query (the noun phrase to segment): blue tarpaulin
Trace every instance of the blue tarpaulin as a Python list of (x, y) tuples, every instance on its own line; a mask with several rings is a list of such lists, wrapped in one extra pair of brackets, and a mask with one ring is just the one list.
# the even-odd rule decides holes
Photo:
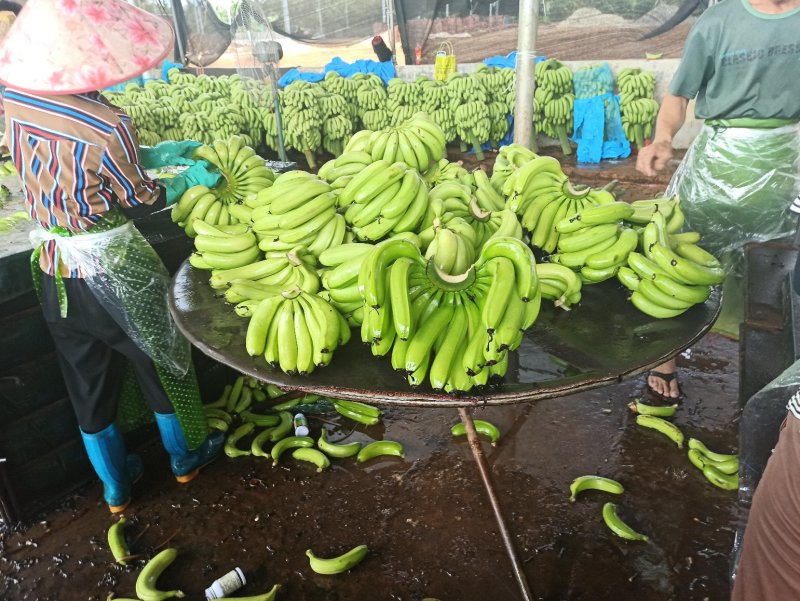
[[(496, 55), (488, 58), (483, 61), (484, 64), (490, 67), (505, 68), (510, 68), (515, 69), (517, 52), (513, 51), (506, 56), (500, 55)], [(535, 63), (539, 63), (547, 59), (543, 56), (535, 56)]]
[(296, 80), (301, 80), (315, 83), (324, 79), (325, 74), (331, 71), (335, 71), (344, 77), (350, 77), (357, 73), (373, 73), (379, 76), (385, 84), (395, 76), (395, 69), (394, 65), (391, 61), (381, 62), (363, 59), (357, 60), (352, 63), (347, 63), (338, 57), (334, 57), (324, 68), (324, 72), (302, 72), (297, 69), (292, 69), (283, 75), (279, 81), (279, 86), (284, 87)]
[(578, 163), (598, 163), (603, 159), (625, 158), (630, 155), (630, 145), (623, 132), (620, 117), (618, 96), (614, 96), (609, 93), (588, 98), (576, 98), (574, 104), (574, 131), (573, 138), (578, 145), (577, 154)]

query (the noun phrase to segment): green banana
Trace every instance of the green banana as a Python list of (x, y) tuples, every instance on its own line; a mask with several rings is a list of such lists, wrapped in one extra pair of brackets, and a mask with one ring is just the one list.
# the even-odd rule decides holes
[(614, 503), (608, 502), (603, 505), (602, 513), (603, 519), (605, 523), (612, 532), (618, 536), (625, 539), (635, 541), (647, 541), (650, 539), (645, 535), (635, 531), (621, 520), (617, 513), (617, 507)]
[(363, 463), (380, 456), (390, 455), (405, 458), (403, 446), (400, 442), (386, 440), (376, 441), (363, 446), (357, 454), (357, 462)]
[(664, 417), (672, 417), (676, 412), (678, 405), (674, 404), (667, 406), (659, 406), (649, 405), (642, 402), (641, 399), (636, 399), (635, 401), (628, 404), (629, 409), (635, 413), (642, 415), (648, 415), (665, 418)]
[(734, 454), (722, 454), (711, 451), (699, 440), (691, 437), (688, 441), (688, 448), (699, 451), (702, 455), (714, 462), (725, 462), (734, 459), (738, 459), (738, 456)]
[(668, 437), (671, 440), (680, 448), (683, 446), (684, 436), (677, 426), (659, 417), (650, 415), (638, 414), (636, 420), (637, 424), (644, 427), (654, 429)]
[[(484, 420), (475, 419), (473, 420), (476, 432), (489, 438), (492, 446), (496, 446), (496, 445), (500, 438), (500, 430), (493, 424)], [(466, 426), (462, 421), (452, 426), (451, 433), (454, 436), (459, 436), (466, 435)]]
[(320, 472), (330, 467), (330, 461), (326, 455), (317, 449), (301, 447), (293, 449), (292, 456), (294, 459), (311, 463), (317, 467), (317, 472)]
[(618, 482), (612, 479), (599, 476), (589, 475), (577, 477), (570, 485), (570, 501), (574, 502), (579, 494), (586, 490), (597, 490), (614, 494), (622, 494), (625, 488)]
[(113, 524), (109, 529), (107, 535), (108, 544), (116, 562), (121, 565), (126, 565), (126, 557), (130, 556), (130, 551), (126, 542), (124, 530), (127, 523), (125, 516), (121, 516), (119, 520)]
[(290, 436), (280, 440), (274, 444), (270, 452), (273, 462), (273, 466), (278, 465), (281, 456), (287, 449), (308, 448), (314, 445), (314, 440), (307, 436)]
[(180, 598), (184, 597), (184, 593), (179, 590), (167, 591), (161, 591), (156, 588), (157, 580), (165, 569), (174, 562), (177, 557), (177, 550), (173, 548), (167, 548), (160, 552), (149, 561), (142, 570), (136, 580), (136, 595), (142, 601), (163, 601), (170, 598)]
[(327, 440), (327, 431), (323, 428), (317, 443), (317, 447), (323, 452), (331, 457), (342, 458), (350, 457), (356, 455), (360, 450), (362, 446), (361, 442), (356, 441), (346, 444), (333, 444)]
[(224, 447), (224, 451), (227, 457), (234, 458), (244, 456), (251, 455), (251, 451), (237, 448), (236, 443), (242, 438), (251, 433), (255, 427), (255, 423), (250, 422), (246, 422), (241, 425), (231, 434), (227, 438)]
[(357, 566), (366, 556), (369, 548), (365, 545), (359, 545), (347, 552), (336, 557), (328, 558), (323, 558), (316, 556), (310, 548), (305, 552), (309, 559), (309, 564), (311, 568), (315, 573), (325, 575), (333, 575), (343, 573)]

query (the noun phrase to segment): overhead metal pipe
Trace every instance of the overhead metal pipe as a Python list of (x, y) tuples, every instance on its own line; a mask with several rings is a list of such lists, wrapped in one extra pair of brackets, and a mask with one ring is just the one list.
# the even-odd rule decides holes
[(539, 0), (520, 0), (519, 4), (517, 53), (516, 64), (516, 95), (514, 113), (514, 142), (528, 148), (532, 148), (533, 134), (533, 100), (535, 88), (535, 52), (538, 22)]

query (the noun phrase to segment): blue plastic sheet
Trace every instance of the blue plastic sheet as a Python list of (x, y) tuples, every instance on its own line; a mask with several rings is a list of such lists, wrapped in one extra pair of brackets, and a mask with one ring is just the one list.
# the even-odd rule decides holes
[(350, 77), (357, 73), (373, 73), (379, 76), (385, 84), (396, 75), (395, 66), (391, 61), (381, 62), (373, 60), (363, 59), (356, 60), (352, 63), (347, 63), (338, 57), (334, 57), (324, 68), (324, 72), (335, 71), (345, 77)]
[(302, 72), (295, 68), (288, 70), (280, 79), (278, 83), (279, 87), (285, 87), (297, 80), (306, 81), (310, 83), (316, 83), (324, 79), (324, 74), (317, 72)]
[[(489, 67), (506, 68), (511, 68), (515, 70), (517, 51), (513, 51), (507, 55), (497, 55), (484, 59), (483, 63)], [(535, 56), (535, 64), (546, 60), (546, 56)]]
[(588, 98), (576, 98), (574, 104), (574, 130), (572, 138), (578, 145), (577, 154), (578, 163), (598, 163), (603, 159), (625, 158), (630, 155), (630, 145), (622, 130), (618, 97), (609, 93)]
[(284, 87), (296, 80), (302, 80), (312, 83), (316, 83), (324, 79), (326, 73), (334, 71), (345, 77), (351, 77), (357, 73), (373, 73), (379, 76), (386, 86), (389, 80), (395, 77), (395, 66), (391, 61), (381, 62), (364, 59), (357, 60), (352, 63), (348, 63), (335, 56), (324, 68), (324, 72), (302, 72), (297, 69), (292, 69), (285, 73), (278, 82), (280, 87)]

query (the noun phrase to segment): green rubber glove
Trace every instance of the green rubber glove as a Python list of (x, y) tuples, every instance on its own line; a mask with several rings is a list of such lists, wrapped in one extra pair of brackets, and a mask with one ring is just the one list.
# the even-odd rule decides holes
[(166, 206), (172, 206), (182, 195), (185, 191), (194, 186), (202, 185), (212, 189), (219, 181), (222, 175), (217, 171), (210, 171), (208, 162), (204, 160), (198, 160), (181, 174), (171, 178), (160, 179), (159, 182), (166, 190)]
[(209, 169), (210, 165), (206, 160), (197, 160), (194, 164), (180, 175), (186, 179), (188, 187), (199, 185), (203, 185), (209, 188), (213, 188), (221, 179), (221, 173), (214, 168)]
[(195, 161), (191, 158), (192, 152), (202, 144), (192, 140), (186, 140), (184, 141), (164, 141), (153, 147), (140, 147), (141, 164), (146, 169), (153, 169), (166, 166), (187, 165), (193, 165)]
[(163, 179), (158, 180), (160, 185), (165, 188), (166, 196), (166, 206), (169, 207), (175, 204), (189, 187), (185, 178), (181, 175), (173, 178)]

